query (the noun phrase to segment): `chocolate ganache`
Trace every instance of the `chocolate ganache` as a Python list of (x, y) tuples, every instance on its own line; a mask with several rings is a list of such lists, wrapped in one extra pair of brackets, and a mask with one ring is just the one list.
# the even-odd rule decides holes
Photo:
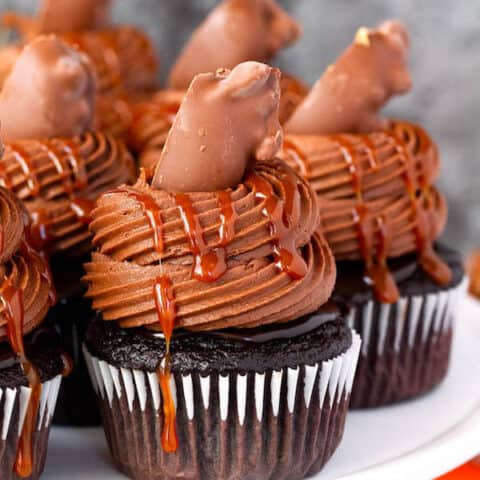
[[(32, 217), (32, 229), (31, 240), (37, 249), (49, 254), (59, 251), (67, 251), (79, 254), (88, 250), (90, 237), (87, 227), (94, 201), (100, 193), (129, 180), (133, 174), (133, 160), (123, 144), (110, 135), (93, 131), (95, 85), (93, 72), (88, 59), (53, 36), (43, 36), (36, 39), (24, 49), (17, 61), (0, 94), (0, 114), (5, 142), (5, 153), (0, 162), (0, 183), (10, 189), (24, 202)], [(30, 81), (31, 77), (37, 78), (35, 84)]]
[(196, 76), (184, 98), (150, 182), (143, 175), (133, 187), (120, 187), (99, 197), (90, 226), (97, 250), (86, 268), (87, 293), (105, 321), (117, 321), (121, 328), (143, 327), (162, 332), (166, 343), (166, 354), (157, 371), (164, 401), (164, 412), (167, 427), (163, 437), (164, 450), (175, 451), (176, 444), (173, 432), (175, 417), (168, 389), (170, 370), (170, 342), (174, 329), (205, 331), (235, 328), (249, 328), (295, 320), (316, 310), (329, 299), (335, 279), (335, 263), (325, 240), (317, 231), (319, 212), (317, 197), (305, 181), (283, 162), (275, 158), (283, 140), (278, 118), (280, 72), (263, 64), (247, 61), (231, 71), (224, 70)]
[[(405, 122), (384, 120), (378, 117), (378, 111), (392, 94), (404, 92), (410, 84), (408, 71), (405, 64), (408, 36), (404, 26), (396, 22), (387, 22), (374, 30), (361, 29), (357, 34), (354, 44), (342, 55), (337, 63), (329, 68), (291, 118), (286, 127), (287, 133), (282, 153), (286, 162), (308, 179), (320, 199), (321, 228), (337, 260), (363, 260), (366, 266), (364, 275), (373, 288), (379, 301), (393, 303), (399, 299), (399, 292), (386, 260), (413, 252), (418, 252), (418, 262), (436, 283), (447, 285), (451, 279), (450, 267), (434, 252), (433, 244), (446, 225), (447, 207), (444, 198), (434, 185), (439, 171), (439, 156), (437, 147), (425, 131), (418, 126)], [(359, 67), (373, 78), (371, 82), (363, 82), (363, 77), (356, 74)], [(344, 114), (337, 116), (331, 114), (335, 104)], [(385, 58), (392, 63), (391, 68), (385, 68)], [(323, 121), (330, 118), (328, 125)]]

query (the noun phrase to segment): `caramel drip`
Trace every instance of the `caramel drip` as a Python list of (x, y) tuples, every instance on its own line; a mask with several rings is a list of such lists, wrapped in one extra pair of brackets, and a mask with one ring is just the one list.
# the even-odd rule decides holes
[(174, 196), (175, 201), (180, 213), (191, 251), (194, 257), (194, 263), (192, 277), (203, 282), (212, 282), (217, 280), (225, 273), (227, 268), (226, 259), (226, 253), (224, 248), (210, 248), (205, 241), (202, 228), (192, 202), (188, 195), (183, 193), (179, 193)]
[(49, 231), (48, 225), (49, 225), (48, 213), (43, 209), (40, 208), (34, 211), (31, 211), (31, 222), (28, 231), (28, 243), (31, 245), (47, 259), (50, 255), (49, 246), (53, 238)]
[(2, 164), (0, 164), (0, 186), (1, 186), (7, 189), (11, 189), (12, 185), (12, 182), (8, 175), (6, 167)]
[(82, 197), (72, 196), (70, 200), (70, 208), (72, 209), (80, 223), (87, 226), (91, 223), (91, 213), (95, 205), (95, 202), (86, 198)]
[(276, 267), (282, 272), (286, 273), (294, 280), (301, 279), (306, 275), (308, 268), (302, 256), (298, 251), (295, 243), (296, 233), (291, 227), (298, 215), (298, 209), (300, 198), (296, 178), (283, 169), (278, 169), (278, 178), (285, 196), (285, 200), (281, 198), (275, 193), (271, 184), (254, 171), (249, 174), (245, 183), (252, 189), (258, 202), (263, 204), (263, 215), (269, 220), (270, 234), (272, 239), (274, 259)]
[[(85, 161), (72, 141), (63, 140), (64, 144), (62, 149), (58, 148), (55, 142), (51, 140), (47, 140), (39, 142), (43, 151), (48, 157), (57, 171), (64, 194), (70, 197), (70, 205), (79, 222), (87, 226), (90, 222), (90, 213), (94, 206), (94, 202), (75, 195), (76, 191), (81, 191), (88, 186), (88, 175)], [(50, 255), (49, 246), (53, 239), (49, 231), (49, 220), (47, 212), (43, 209), (30, 211), (32, 219), (30, 234), (31, 244), (46, 258)], [(41, 183), (36, 170), (30, 159), (30, 154), (17, 144), (10, 145), (12, 152), (27, 178), (27, 184), (29, 188), (29, 193), (33, 198), (41, 195)], [(71, 179), (70, 166), (75, 178)]]
[(308, 178), (310, 172), (310, 168), (308, 160), (305, 154), (298, 145), (286, 138), (283, 143), (283, 147), (294, 163), (303, 177)]
[(226, 191), (218, 191), (216, 195), (220, 209), (220, 218), (221, 222), (219, 232), (219, 244), (224, 247), (228, 246), (229, 243), (232, 242), (235, 236), (235, 223), (238, 217), (232, 202), (231, 195)]
[(157, 372), (162, 396), (163, 415), (162, 446), (165, 452), (172, 453), (176, 451), (178, 447), (178, 438), (176, 430), (176, 410), (171, 389), (171, 367), (170, 344), (175, 322), (176, 312), (175, 299), (172, 284), (170, 280), (167, 276), (158, 276), (155, 281), (153, 291), (157, 313), (161, 328), (165, 337), (166, 349), (165, 357), (163, 359)]
[[(395, 134), (389, 134), (401, 159), (404, 163), (405, 167), (404, 181), (411, 203), (415, 226), (414, 232), (417, 246), (419, 262), (424, 271), (436, 282), (441, 285), (446, 285), (451, 281), (452, 275), (451, 269), (448, 266), (435, 252), (433, 246), (434, 239), (431, 233), (431, 221), (428, 217), (428, 209), (423, 208), (419, 201), (415, 187), (415, 163), (413, 158)], [(421, 177), (420, 182), (420, 187), (424, 193), (424, 197), (427, 204), (431, 201), (430, 198), (429, 187), (425, 177)]]
[(147, 193), (142, 193), (130, 188), (119, 188), (114, 191), (124, 193), (133, 198), (140, 204), (143, 213), (147, 218), (152, 232), (155, 249), (160, 255), (164, 250), (163, 229), (163, 223), (161, 213), (161, 209), (157, 204), (152, 196)]
[(0, 290), (6, 318), (7, 322), (7, 336), (12, 349), (17, 356), (32, 391), (29, 401), (22, 431), (19, 439), (14, 467), (15, 473), (22, 478), (26, 478), (32, 475), (34, 462), (33, 457), (33, 436), (38, 416), (42, 386), (39, 373), (35, 367), (29, 360), (26, 354), (23, 339), (24, 308), (23, 299), (23, 291), (15, 286), (9, 278), (5, 277)]
[(58, 151), (54, 143), (55, 142), (48, 141), (41, 144), (43, 148), (55, 167), (59, 176), (61, 183), (63, 191), (67, 194), (71, 195), (74, 191), (74, 187), (67, 165), (65, 165), (65, 157), (64, 152)]
[(27, 184), (31, 195), (35, 197), (39, 196), (41, 191), (41, 186), (32, 164), (29, 158), (29, 155), (20, 145), (14, 144), (9, 145), (17, 161), (21, 167), (27, 179)]
[[(365, 264), (365, 274), (367, 282), (372, 284), (377, 299), (383, 303), (394, 303), (398, 301), (400, 294), (394, 279), (387, 265), (387, 261), (391, 237), (388, 226), (388, 220), (384, 217), (376, 217), (371, 214), (363, 197), (363, 173), (360, 167), (360, 160), (355, 149), (345, 137), (340, 135), (332, 137), (337, 143), (341, 151), (351, 177), (352, 186), (355, 192), (357, 203), (352, 214), (357, 227), (360, 252)], [(367, 140), (364, 144), (364, 150), (369, 161), (370, 168), (377, 168), (377, 163), (375, 157), (375, 152), (373, 144)], [(377, 224), (379, 235), (377, 252), (375, 252), (375, 232), (373, 223)]]

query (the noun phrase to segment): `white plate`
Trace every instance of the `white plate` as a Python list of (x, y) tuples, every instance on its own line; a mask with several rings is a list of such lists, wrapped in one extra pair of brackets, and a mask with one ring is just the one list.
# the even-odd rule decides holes
[[(352, 412), (348, 418), (343, 442), (331, 460), (315, 480), (405, 480), (428, 480), (444, 473), (465, 462), (480, 452), (480, 304), (470, 298), (462, 302), (454, 345), (451, 369), (445, 382), (432, 393), (420, 399), (402, 405), (362, 412)], [(123, 475), (116, 473), (110, 462), (105, 440), (100, 429), (79, 429), (55, 428), (52, 433), (46, 470), (43, 479), (48, 480), (110, 480), (125, 479)]]

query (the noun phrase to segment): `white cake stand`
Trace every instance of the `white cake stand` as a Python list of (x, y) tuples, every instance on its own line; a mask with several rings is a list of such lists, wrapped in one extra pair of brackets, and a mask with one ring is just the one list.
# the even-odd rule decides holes
[[(462, 304), (454, 344), (451, 368), (448, 377), (440, 387), (425, 397), (401, 405), (369, 411), (353, 412), (348, 417), (343, 442), (328, 465), (313, 480), (428, 480), (447, 472), (467, 461), (480, 452), (480, 303), (466, 297)], [(126, 478), (116, 472), (110, 462), (105, 440), (100, 429), (84, 429), (54, 428), (51, 437), (48, 460), (44, 480), (118, 480)]]

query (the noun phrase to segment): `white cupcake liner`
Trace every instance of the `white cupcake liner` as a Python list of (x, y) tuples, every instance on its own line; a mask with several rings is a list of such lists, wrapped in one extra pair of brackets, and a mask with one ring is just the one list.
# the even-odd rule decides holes
[[(384, 304), (371, 300), (362, 305), (352, 306), (347, 317), (347, 324), (358, 331), (362, 338), (362, 348), (352, 394), (352, 407), (357, 408), (378, 406), (406, 399), (428, 391), (442, 380), (448, 368), (451, 339), (460, 300), (466, 287), (463, 282), (459, 286), (443, 291), (421, 295), (403, 296), (394, 304)], [(413, 382), (408, 385), (409, 378)]]
[[(32, 391), (31, 387), (23, 387), (0, 389), (0, 405), (2, 405), (0, 418), (1, 440), (6, 440), (10, 434), (19, 435), (23, 428), (24, 422)], [(59, 375), (42, 384), (42, 388), (37, 425), (37, 431), (50, 426), (55, 408), (62, 377)], [(12, 421), (13, 415), (17, 408), (19, 413), (17, 423)]]
[(263, 479), (301, 478), (320, 469), (334, 451), (341, 437), (361, 344), (360, 336), (353, 332), (352, 346), (343, 354), (322, 363), (260, 372), (217, 374), (202, 376), (196, 373), (186, 375), (174, 374), (171, 385), (177, 410), (177, 428), (179, 436), (179, 451), (175, 454), (166, 454), (159, 443), (163, 421), (161, 394), (156, 373), (119, 368), (91, 355), (84, 345), (85, 356), (95, 389), (99, 397), (106, 432), (114, 459), (120, 469), (132, 477), (144, 480), (174, 478), (181, 472), (184, 479), (235, 479), (250, 475)]
[[(32, 389), (28, 387), (21, 386), (16, 388), (0, 388), (0, 479), (5, 480), (18, 480), (18, 476), (14, 472), (18, 441), (23, 429)], [(36, 427), (32, 440), (33, 462), (31, 480), (35, 480), (39, 478), (43, 470), (47, 452), (48, 438), (62, 377), (59, 375), (42, 384), (42, 389)]]

